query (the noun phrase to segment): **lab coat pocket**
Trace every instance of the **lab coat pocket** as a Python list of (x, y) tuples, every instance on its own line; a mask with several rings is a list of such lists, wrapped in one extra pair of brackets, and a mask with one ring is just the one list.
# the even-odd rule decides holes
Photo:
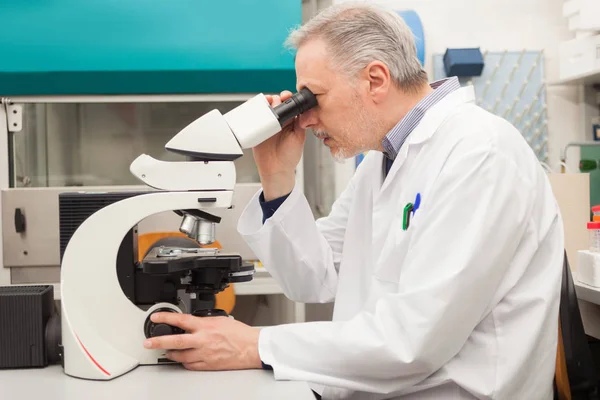
[(412, 229), (408, 229), (404, 230), (397, 219), (392, 224), (388, 234), (383, 245), (379, 256), (376, 263), (373, 275), (379, 280), (398, 284), (399, 282), (402, 266), (405, 259), (412, 234)]

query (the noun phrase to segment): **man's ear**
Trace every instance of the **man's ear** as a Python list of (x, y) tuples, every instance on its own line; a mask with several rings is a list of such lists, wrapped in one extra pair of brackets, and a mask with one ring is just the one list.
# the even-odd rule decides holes
[(375, 102), (379, 103), (385, 98), (390, 88), (392, 82), (390, 72), (387, 66), (383, 63), (379, 61), (371, 61), (364, 70), (365, 76), (369, 83), (369, 94)]

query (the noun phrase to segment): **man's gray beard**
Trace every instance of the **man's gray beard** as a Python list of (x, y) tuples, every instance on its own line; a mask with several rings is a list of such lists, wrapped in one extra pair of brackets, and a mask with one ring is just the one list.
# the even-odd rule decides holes
[[(353, 157), (353, 155), (347, 155), (344, 149), (340, 148), (338, 148), (336, 154), (332, 154), (331, 147), (330, 149), (327, 145), (323, 144), (325, 146), (330, 150), (330, 154), (335, 162), (339, 163), (340, 164), (345, 164), (348, 159)], [(329, 138), (329, 136), (327, 132), (321, 131), (313, 131), (314, 136), (319, 140), (323, 140), (325, 138)]]
[(338, 149), (338, 152), (334, 155), (333, 153), (332, 156), (333, 160), (337, 163), (341, 164), (345, 164), (346, 163), (348, 159), (352, 158), (354, 156), (347, 156), (342, 149)]

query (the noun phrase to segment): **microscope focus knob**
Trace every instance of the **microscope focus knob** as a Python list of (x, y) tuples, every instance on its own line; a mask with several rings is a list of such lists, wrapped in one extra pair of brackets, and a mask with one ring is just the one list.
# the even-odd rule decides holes
[(157, 324), (151, 323), (149, 330), (150, 337), (154, 337), (166, 335), (183, 334), (185, 332), (179, 328), (169, 325), (161, 323)]
[(159, 312), (175, 312), (174, 310), (166, 308), (161, 308), (154, 311), (147, 317), (144, 325), (144, 329), (145, 337), (148, 338), (167, 335), (171, 335), (182, 334), (186, 332), (181, 329), (164, 323), (156, 323), (152, 322), (150, 318), (152, 314)]

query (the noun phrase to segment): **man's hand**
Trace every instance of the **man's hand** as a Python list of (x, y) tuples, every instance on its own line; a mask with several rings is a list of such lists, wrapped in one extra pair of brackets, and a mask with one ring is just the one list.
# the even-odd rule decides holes
[[(290, 193), (293, 190), (295, 182), (295, 170), (299, 163), (303, 152), (305, 137), (305, 130), (300, 128), (296, 117), (286, 124), (279, 133), (261, 143), (253, 148), (253, 155), (260, 177), (264, 195), (266, 201), (272, 200)], [(283, 91), (279, 96), (265, 96), (273, 108), (278, 105), (283, 101), (289, 99), (293, 94), (289, 91)]]
[(186, 369), (195, 370), (223, 370), (258, 369), (262, 367), (258, 351), (259, 329), (251, 327), (228, 317), (197, 317), (187, 314), (165, 312), (152, 314), (151, 320), (156, 323), (165, 323), (180, 328), (189, 333), (178, 335), (170, 335), (151, 338), (143, 342), (146, 348), (167, 350), (166, 357), (176, 362), (181, 362)]

